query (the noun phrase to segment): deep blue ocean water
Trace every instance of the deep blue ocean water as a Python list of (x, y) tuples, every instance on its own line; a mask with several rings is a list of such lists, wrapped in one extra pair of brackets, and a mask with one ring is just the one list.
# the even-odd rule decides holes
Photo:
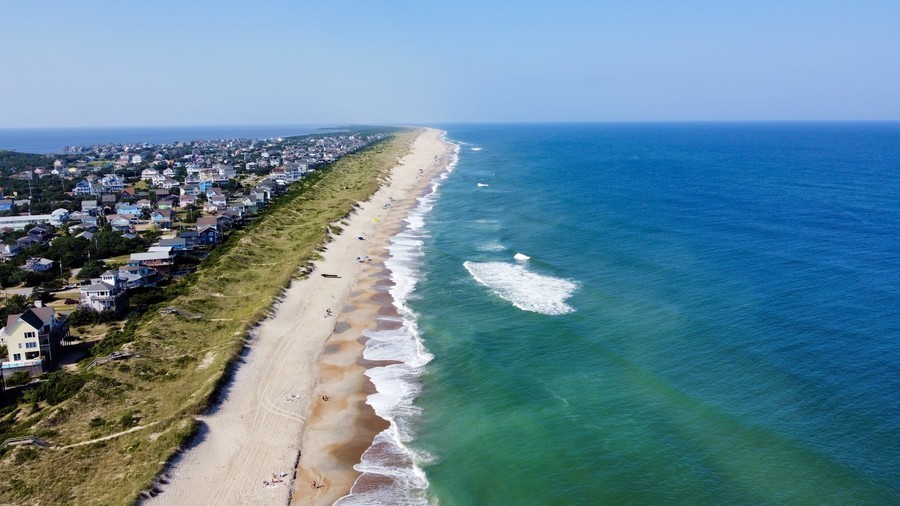
[(88, 147), (93, 145), (114, 144), (139, 144), (143, 143), (158, 144), (185, 141), (245, 138), (249, 139), (283, 137), (314, 133), (324, 127), (313, 125), (257, 125), (255, 126), (194, 126), (172, 127), (117, 127), (0, 129), (0, 150), (10, 150), (28, 153), (62, 153), (65, 147)]
[[(382, 472), (393, 476), (395, 492), (389, 502), (430, 500), (444, 504), (900, 504), (900, 124), (872, 123), (455, 125), (443, 127), (460, 146), (457, 165), (413, 218), (413, 229), (398, 239), (394, 267), (415, 342), (394, 357), (408, 357), (415, 366), (395, 369), (378, 387), (382, 394), (396, 392), (394, 443), (403, 449), (382, 450)], [(414, 465), (413, 472), (390, 472), (389, 468)], [(376, 454), (362, 468), (378, 470)]]

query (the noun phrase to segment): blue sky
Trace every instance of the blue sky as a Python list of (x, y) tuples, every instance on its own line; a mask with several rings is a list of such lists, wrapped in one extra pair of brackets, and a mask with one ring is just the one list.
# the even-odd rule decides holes
[(0, 8), (0, 128), (82, 126), (492, 122), (523, 121), (900, 120), (900, 0), (740, 2), (684, 1), (425, 2), (289, 1), (58, 1), (2, 0)]

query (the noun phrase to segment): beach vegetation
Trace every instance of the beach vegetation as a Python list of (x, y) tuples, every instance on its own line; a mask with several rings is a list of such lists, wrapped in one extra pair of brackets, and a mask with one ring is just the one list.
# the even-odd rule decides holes
[[(0, 413), (6, 413), (0, 428), (4, 437), (51, 432), (53, 449), (36, 449), (38, 459), (0, 458), (0, 469), (16, 479), (0, 486), (0, 504), (28, 502), (38, 504), (119, 504), (136, 502), (143, 492), (150, 489), (162, 468), (198, 431), (195, 416), (207, 409), (226, 385), (253, 328), (270, 313), (273, 305), (292, 280), (303, 276), (328, 240), (327, 226), (348, 216), (357, 202), (366, 200), (377, 190), (399, 158), (407, 152), (417, 132), (402, 131), (315, 171), (290, 187), (284, 195), (260, 213), (259, 218), (233, 234), (200, 262), (195, 273), (178, 279), (159, 291), (147, 291), (141, 303), (146, 309), (132, 313), (121, 327), (113, 325), (74, 371), (57, 371), (23, 394), (21, 399), (4, 401)], [(103, 230), (91, 240), (92, 259), (114, 257), (134, 250), (118, 233)], [(90, 365), (93, 361), (116, 351), (133, 352), (129, 359)], [(152, 431), (140, 429), (102, 441), (94, 439), (152, 423)], [(33, 413), (12, 406), (23, 403), (39, 406)], [(211, 351), (217, 357), (212, 363), (200, 362)], [(179, 312), (159, 311), (163, 307), (173, 307)]]

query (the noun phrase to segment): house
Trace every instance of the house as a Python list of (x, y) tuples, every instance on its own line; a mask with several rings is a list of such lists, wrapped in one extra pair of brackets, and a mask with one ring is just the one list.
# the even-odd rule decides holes
[(69, 218), (73, 221), (80, 222), (83, 226), (93, 228), (98, 226), (98, 218), (97, 216), (82, 212), (74, 212), (69, 215)]
[(105, 206), (115, 205), (117, 198), (117, 194), (106, 193), (102, 195), (100, 200), (102, 205)]
[(158, 244), (160, 247), (169, 248), (174, 252), (185, 251), (193, 248), (188, 246), (187, 241), (183, 237), (179, 237), (181, 238), (160, 239)]
[(107, 223), (114, 229), (123, 233), (125, 233), (133, 231), (133, 224), (136, 220), (135, 215), (114, 214), (107, 217)]
[(54, 261), (44, 258), (36, 258), (32, 257), (27, 259), (24, 265), (19, 268), (27, 271), (36, 273), (39, 272), (46, 272), (52, 269)]
[(198, 244), (203, 245), (214, 245), (218, 244), (221, 238), (220, 232), (214, 226), (198, 226), (197, 233)]
[(143, 286), (155, 286), (160, 277), (158, 271), (154, 268), (143, 265), (138, 261), (128, 262), (126, 266), (120, 267), (119, 272), (120, 276), (124, 277), (127, 289), (131, 289)]
[[(118, 272), (119, 277), (123, 282), (126, 289), (129, 290), (143, 286), (145, 286), (145, 278), (138, 273), (120, 269)], [(152, 271), (155, 273), (155, 270)]]
[(49, 367), (51, 362), (58, 358), (60, 341), (67, 335), (68, 330), (64, 319), (55, 315), (55, 311), (50, 307), (32, 307), (22, 313), (7, 316), (6, 326), (0, 330), (0, 344), (6, 344), (8, 352), (7, 361), (2, 364), (4, 376), (23, 370), (33, 375), (38, 375)]
[(79, 306), (99, 312), (110, 311), (120, 315), (127, 309), (127, 292), (125, 276), (120, 276), (118, 271), (109, 270), (103, 273), (100, 278), (91, 279), (90, 284), (79, 287), (80, 297)]
[(227, 206), (227, 196), (223, 193), (217, 193), (210, 196), (207, 191), (209, 205), (214, 207), (218, 209), (225, 209)]
[(158, 170), (152, 168), (148, 168), (141, 171), (141, 180), (148, 181), (152, 181), (156, 177), (160, 175)]
[(100, 189), (102, 193), (107, 193), (120, 194), (125, 188), (125, 178), (117, 174), (108, 174), (101, 177), (100, 182)]
[(249, 196), (255, 196), (257, 205), (257, 207), (263, 207), (269, 200), (271, 196), (270, 190), (264, 187), (260, 187), (253, 190), (249, 193)]
[(182, 194), (179, 198), (179, 207), (184, 208), (191, 206), (196, 206), (196, 196), (188, 194)]
[(70, 212), (66, 209), (62, 208), (59, 208), (51, 212), (51, 218), (49, 222), (52, 225), (58, 227), (68, 221), (70, 216)]
[(29, 248), (35, 245), (41, 244), (40, 242), (32, 237), (26, 235), (26, 236), (16, 239), (15, 243), (17, 248), (21, 251)]
[(197, 231), (193, 230), (184, 230), (179, 233), (178, 237), (185, 240), (186, 249), (191, 250), (196, 246), (199, 245), (199, 236)]
[(170, 210), (174, 207), (174, 203), (175, 199), (171, 196), (161, 199), (157, 203), (157, 208), (163, 210), (167, 209)]
[(81, 203), (81, 212), (89, 214), (95, 217), (99, 212), (98, 202), (95, 200), (83, 200)]
[(155, 269), (171, 267), (174, 263), (174, 254), (170, 248), (166, 248), (166, 250), (154, 251), (150, 251), (143, 253), (134, 253), (130, 255), (129, 266), (136, 265), (155, 268)]
[(3, 261), (7, 261), (19, 253), (21, 250), (16, 243), (6, 244), (8, 243), (0, 243), (0, 257)]
[(121, 202), (115, 205), (117, 214), (126, 214), (131, 215), (140, 216), (143, 208), (140, 204), (136, 203), (129, 203)]
[(201, 194), (200, 189), (198, 183), (185, 183), (180, 189), (181, 195), (188, 195), (196, 197)]
[(279, 184), (287, 184), (288, 180), (286, 175), (284, 169), (280, 168), (276, 168), (271, 171), (267, 177), (267, 178), (276, 182)]
[(170, 177), (166, 176), (160, 176), (162, 178), (154, 179), (153, 186), (169, 190), (180, 185), (178, 181)]
[(204, 216), (197, 218), (196, 225), (198, 232), (201, 227), (208, 226), (218, 229), (220, 225), (219, 218), (214, 215), (209, 216)]
[(26, 232), (27, 236), (43, 244), (47, 243), (51, 235), (48, 230), (44, 227), (40, 226), (34, 226)]
[(74, 196), (90, 196), (94, 195), (99, 192), (99, 188), (95, 189), (94, 182), (94, 176), (88, 176), (87, 178), (78, 182), (74, 188), (72, 192)]
[(243, 206), (229, 206), (229, 208), (223, 211), (219, 216), (228, 219), (228, 226), (238, 226), (242, 224), (243, 220), (243, 214), (244, 210)]
[(166, 230), (171, 229), (172, 225), (172, 209), (160, 209), (152, 212), (150, 217), (153, 224), (160, 229)]

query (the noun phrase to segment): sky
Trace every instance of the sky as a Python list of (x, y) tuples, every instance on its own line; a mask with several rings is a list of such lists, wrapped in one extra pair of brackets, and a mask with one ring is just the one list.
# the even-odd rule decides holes
[(258, 1), (0, 0), (0, 128), (53, 127), (380, 123), (402, 124), (470, 122), (620, 121), (900, 120), (900, 0), (758, 0), (753, 2), (556, 0), (511, 2), (455, 0), (451, 2), (284, 0)]

